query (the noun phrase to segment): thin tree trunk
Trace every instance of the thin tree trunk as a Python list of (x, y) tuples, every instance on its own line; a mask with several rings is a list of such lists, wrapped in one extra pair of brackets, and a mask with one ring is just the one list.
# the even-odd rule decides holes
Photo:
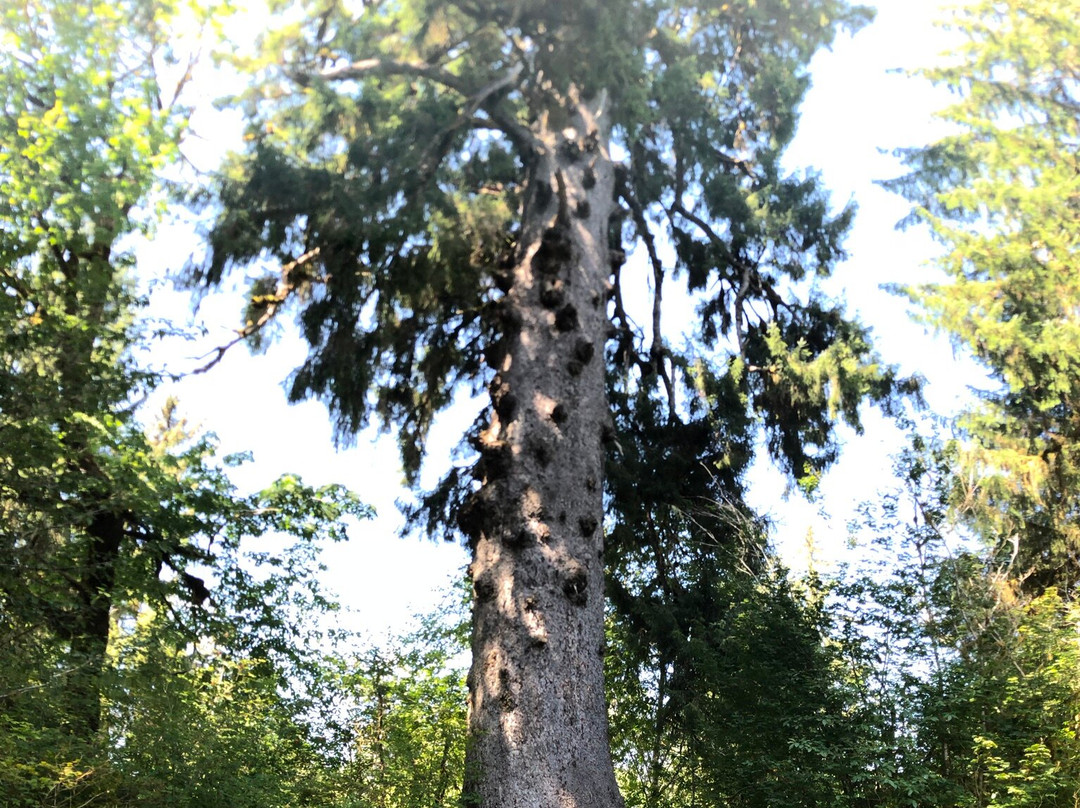
[(71, 716), (71, 730), (77, 737), (88, 738), (99, 731), (102, 725), (101, 712), (102, 675), (104, 671), (109, 638), (113, 592), (116, 578), (116, 568), (123, 536), (123, 518), (109, 512), (103, 512), (96, 515), (87, 529), (87, 551), (77, 588), (78, 607), (72, 612), (71, 639), (71, 660), (73, 665), (66, 692)]
[[(71, 673), (67, 680), (65, 693), (71, 734), (86, 740), (98, 732), (102, 723), (101, 705), (102, 677), (105, 668), (118, 559), (123, 540), (125, 520), (110, 507), (110, 483), (103, 480), (103, 492), (82, 494), (81, 504), (91, 516), (85, 528), (85, 548), (80, 569), (71, 570), (70, 580), (75, 604), (57, 633), (70, 638)], [(95, 336), (106, 322), (106, 296), (109, 283), (93, 284), (87, 279), (112, 277), (110, 244), (91, 245), (53, 245), (53, 256), (65, 280), (61, 290), (66, 315), (86, 327), (66, 330), (57, 351), (58, 394), (71, 412), (94, 411), (104, 402), (99, 399), (99, 385), (92, 375)], [(93, 452), (80, 429), (67, 422), (64, 432), (70, 473), (99, 481), (101, 477)]]
[(666, 708), (665, 704), (667, 697), (667, 679), (668, 665), (661, 655), (659, 661), (659, 674), (656, 697), (656, 708), (654, 716), (653, 737), (653, 744), (651, 752), (649, 783), (645, 805), (649, 808), (660, 808), (662, 791), (661, 779), (664, 772), (663, 757), (663, 746)]
[(602, 502), (603, 440), (610, 431), (603, 363), (609, 266), (607, 236), (614, 182), (603, 101), (573, 99), (564, 118), (543, 116), (531, 129), (541, 145), (531, 164), (516, 261), (503, 304), (504, 338), (488, 357), (498, 371), (491, 388), (493, 417), (481, 440), (481, 488), (461, 514), (461, 524), (476, 544), (470, 572), (475, 589), (465, 802), (487, 808), (619, 808), (622, 804), (611, 761), (602, 665), (604, 612)]
[(440, 759), (438, 780), (434, 792), (434, 798), (432, 802), (433, 808), (443, 808), (446, 798), (446, 794), (450, 785), (450, 771), (449, 759), (454, 737), (451, 733), (446, 733), (444, 739)]

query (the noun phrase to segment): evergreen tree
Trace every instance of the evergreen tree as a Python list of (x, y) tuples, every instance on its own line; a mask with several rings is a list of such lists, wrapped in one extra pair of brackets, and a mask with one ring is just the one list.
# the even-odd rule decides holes
[(997, 383), (961, 421), (971, 441), (955, 480), (954, 506), (996, 550), (1028, 592), (1038, 593), (1053, 585), (1070, 598), (1080, 578), (1080, 536), (1076, 492), (1080, 483), (1080, 274), (1074, 268), (1080, 236), (1080, 170), (1076, 148), (1080, 133), (1080, 100), (1076, 78), (1080, 69), (1080, 6), (1074, 1), (1009, 0), (974, 3), (958, 12), (953, 24), (968, 40), (948, 67), (926, 71), (927, 76), (956, 90), (961, 98), (941, 114), (957, 131), (931, 146), (905, 155), (912, 173), (889, 184), (918, 204), (914, 217), (928, 222), (947, 250), (938, 262), (950, 282), (907, 289), (926, 322), (942, 330), (986, 365)]
[[(644, 504), (615, 507), (665, 520), (675, 509), (660, 491), (665, 485), (687, 501), (736, 501), (756, 418), (763, 424), (772, 453), (797, 477), (810, 479), (836, 455), (831, 426), (838, 417), (858, 425), (858, 404), (868, 396), (884, 402), (896, 391), (892, 374), (877, 363), (863, 330), (814, 287), (838, 260), (852, 209), (833, 215), (815, 177), (785, 176), (779, 158), (792, 135), (812, 53), (867, 16), (841, 2), (671, 3), (661, 0), (572, 3), (388, 0), (353, 11), (344, 3), (314, 3), (264, 39), (262, 55), (247, 64), (258, 76), (243, 102), (250, 118), (249, 150), (223, 168), (207, 259), (192, 268), (193, 284), (218, 284), (230, 268), (257, 262), (270, 270), (253, 285), (245, 333), (254, 338), (280, 310), (295, 304), (311, 354), (293, 376), (292, 398), (323, 397), (345, 439), (375, 417), (397, 432), (407, 477), (415, 485), (431, 422), (459, 390), (488, 391), (491, 410), (480, 414), (461, 444), (472, 466), (451, 472), (412, 515), (413, 522), (470, 541), (474, 598), (466, 798), (482, 806), (619, 805), (609, 750), (602, 672), (604, 585), (605, 460), (617, 466), (640, 433), (660, 475), (692, 468), (693, 476), (643, 479)], [(672, 328), (664, 299), (677, 280), (689, 299)], [(637, 550), (627, 530), (615, 553)]]
[(1077, 800), (1075, 600), (1080, 571), (1080, 534), (1077, 521), (1078, 431), (1080, 283), (1074, 266), (1078, 242), (1080, 102), (1076, 79), (1080, 65), (1080, 5), (1071, 1), (1008, 0), (971, 3), (957, 11), (952, 24), (967, 40), (946, 67), (925, 71), (928, 77), (953, 89), (960, 98), (942, 113), (954, 133), (927, 147), (904, 154), (911, 173), (888, 184), (917, 204), (912, 221), (927, 221), (946, 249), (938, 262), (948, 282), (905, 289), (926, 322), (940, 329), (984, 364), (995, 382), (962, 417), (960, 440), (943, 451), (926, 453), (912, 479), (933, 472), (940, 482), (920, 507), (925, 530), (944, 530), (959, 523), (984, 545), (964, 552), (940, 553), (932, 569), (931, 598), (925, 599), (935, 619), (923, 629), (940, 651), (935, 680), (925, 686), (916, 727), (924, 765), (943, 785), (938, 804), (985, 806), (1071, 804)]

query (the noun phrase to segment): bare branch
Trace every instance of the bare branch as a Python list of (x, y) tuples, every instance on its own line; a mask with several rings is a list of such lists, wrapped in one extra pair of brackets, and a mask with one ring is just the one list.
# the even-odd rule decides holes
[(51, 686), (54, 681), (83, 669), (88, 668), (91, 664), (90, 660), (67, 668), (59, 670), (54, 673), (41, 682), (30, 685), (0, 694), (0, 698), (5, 700), (20, 694), (37, 690)]
[[(501, 124), (492, 117), (492, 111), (483, 108), (491, 97), (514, 83), (522, 70), (519, 64), (514, 70), (483, 88), (470, 96), (454, 121), (442, 130), (425, 151), (420, 161), (419, 170), (421, 177), (420, 184), (425, 185), (443, 160), (450, 145), (453, 133), (464, 127), (472, 129), (496, 129), (505, 133), (513, 140), (531, 139), (531, 133), (515, 121), (513, 125), (513, 131), (508, 131), (506, 124)], [(488, 113), (488, 118), (477, 117), (477, 112), (482, 109)], [(519, 148), (525, 144), (518, 142)]]
[(258, 333), (270, 323), (283, 305), (299, 286), (290, 279), (291, 273), (300, 267), (310, 263), (320, 254), (320, 248), (316, 247), (300, 256), (293, 261), (281, 266), (281, 280), (272, 298), (268, 301), (264, 310), (258, 319), (237, 330), (235, 338), (200, 357), (204, 359), (208, 356), (214, 356), (210, 361), (190, 372), (186, 375), (199, 375), (207, 372), (222, 361), (231, 348)]
[(612, 316), (614, 331), (610, 336), (617, 337), (617, 346), (615, 352), (615, 361), (622, 361), (624, 370), (628, 368), (631, 357), (634, 353), (635, 324), (626, 311), (623, 300), (621, 281), (621, 265), (613, 270), (612, 300), (614, 307)]
[(184, 89), (191, 82), (194, 70), (198, 63), (202, 55), (201, 50), (189, 54), (184, 74), (178, 79), (169, 102), (165, 105), (165, 109), (172, 110), (176, 105)]
[(738, 170), (751, 180), (758, 181), (759, 177), (747, 160), (736, 158), (714, 147), (713, 152), (719, 160), (725, 164)]
[[(341, 81), (361, 79), (369, 75), (408, 75), (427, 79), (456, 91), (465, 96), (470, 96), (468, 89), (459, 77), (437, 67), (425, 63), (415, 62), (407, 62), (377, 58), (367, 58), (347, 64), (318, 71), (318, 77), (328, 81)], [(302, 75), (296, 77), (302, 81), (307, 77)]]
[(539, 144), (538, 140), (528, 128), (522, 124), (510, 113), (489, 102), (499, 93), (508, 89), (517, 82), (522, 71), (522, 65), (519, 63), (504, 76), (471, 95), (462, 114), (472, 117), (479, 109), (484, 111), (495, 125), (516, 143), (522, 153), (532, 149), (536, 149)]
[(662, 334), (662, 288), (665, 275), (662, 262), (659, 257), (654, 238), (642, 207), (625, 181), (618, 190), (619, 195), (628, 205), (636, 228), (645, 245), (653, 273), (654, 285), (652, 313), (652, 337), (649, 353), (650, 361), (654, 369), (661, 377), (667, 393), (669, 416), (676, 419), (676, 405), (673, 386), (665, 364)]

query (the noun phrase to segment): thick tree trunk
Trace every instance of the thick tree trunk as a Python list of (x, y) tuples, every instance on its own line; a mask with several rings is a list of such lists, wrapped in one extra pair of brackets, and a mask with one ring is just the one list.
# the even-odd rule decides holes
[(607, 236), (614, 181), (602, 100), (574, 101), (563, 120), (545, 117), (532, 128), (542, 146), (532, 162), (517, 255), (503, 303), (504, 338), (488, 357), (498, 370), (491, 389), (493, 420), (481, 440), (481, 488), (461, 513), (462, 526), (476, 542), (471, 572), (475, 593), (472, 667), (469, 677), (469, 742), (466, 764), (466, 802), (486, 808), (617, 808), (622, 805), (611, 762), (602, 664), (604, 612), (602, 502), (603, 441), (610, 430), (603, 361), (609, 267)]

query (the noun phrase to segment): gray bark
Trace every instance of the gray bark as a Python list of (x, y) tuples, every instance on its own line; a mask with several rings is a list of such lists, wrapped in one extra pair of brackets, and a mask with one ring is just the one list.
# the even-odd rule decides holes
[(492, 419), (480, 442), (480, 489), (463, 509), (460, 522), (475, 544), (470, 570), (475, 590), (465, 802), (487, 808), (622, 808), (612, 766), (603, 683), (604, 608), (602, 502), (603, 442), (610, 433), (603, 354), (607, 330), (608, 236), (614, 181), (603, 99), (569, 100), (565, 117), (545, 116), (530, 128), (536, 139), (517, 250), (502, 303), (503, 339), (488, 356), (497, 371), (491, 389)]

